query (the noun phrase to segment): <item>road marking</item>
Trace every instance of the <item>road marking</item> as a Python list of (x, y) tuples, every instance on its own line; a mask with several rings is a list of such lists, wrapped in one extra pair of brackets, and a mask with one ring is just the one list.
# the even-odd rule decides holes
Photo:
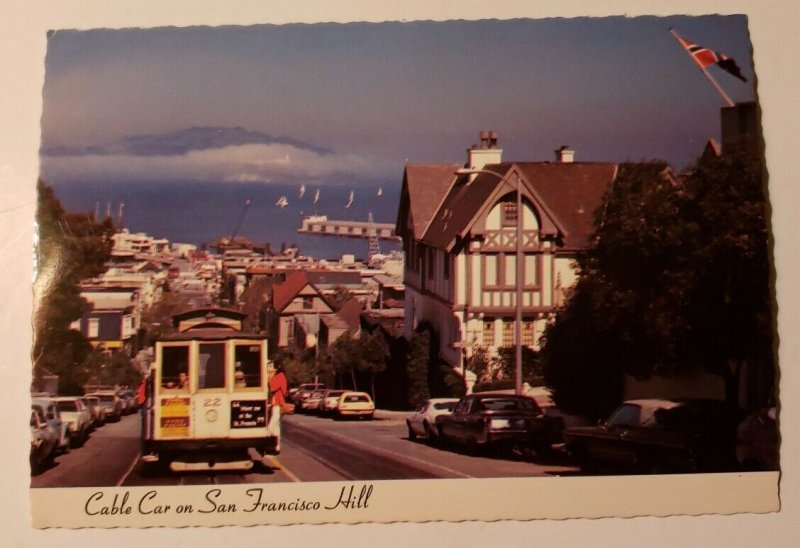
[(141, 456), (141, 451), (136, 456), (131, 464), (121, 478), (116, 484), (116, 488), (117, 487), (121, 486), (133, 470), (138, 463)]
[(291, 481), (296, 482), (301, 482), (301, 480), (286, 467), (283, 463), (279, 461), (277, 457), (273, 456), (268, 456), (269, 460), (273, 463), (273, 465), (279, 469), (287, 476), (288, 476)]

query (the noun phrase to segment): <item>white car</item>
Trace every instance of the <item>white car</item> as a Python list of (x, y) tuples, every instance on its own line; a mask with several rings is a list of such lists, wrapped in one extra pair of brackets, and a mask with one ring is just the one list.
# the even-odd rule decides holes
[(57, 448), (61, 453), (65, 453), (69, 452), (69, 428), (68, 424), (62, 421), (55, 402), (50, 398), (41, 398), (37, 397), (32, 400), (33, 404), (41, 407), (44, 411), (46, 421), (57, 434), (58, 438)]
[(436, 425), (436, 417), (439, 416), (452, 413), (454, 407), (459, 400), (458, 398), (434, 398), (428, 400), (413, 414), (406, 418), (409, 440), (414, 440), (419, 436), (423, 436), (430, 441), (435, 440), (438, 436)]
[(52, 462), (58, 442), (58, 433), (46, 421), (44, 409), (41, 406), (33, 404), (31, 408), (30, 430), (31, 434), (30, 463), (31, 468), (34, 473), (39, 471), (46, 465)]
[(80, 397), (57, 397), (51, 399), (55, 403), (62, 421), (68, 425), (70, 442), (73, 447), (79, 447), (83, 445), (88, 438), (89, 432), (91, 428), (91, 412), (83, 403)]
[(366, 392), (357, 392), (349, 391), (344, 393), (340, 396), (334, 416), (340, 419), (350, 417), (372, 419), (374, 415), (375, 407), (371, 397)]
[(318, 411), (321, 415), (328, 416), (332, 415), (336, 410), (340, 396), (348, 390), (326, 390), (323, 394), (318, 407)]

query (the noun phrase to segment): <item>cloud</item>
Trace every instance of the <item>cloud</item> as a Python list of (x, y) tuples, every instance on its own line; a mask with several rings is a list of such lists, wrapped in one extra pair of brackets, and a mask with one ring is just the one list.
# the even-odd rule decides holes
[(291, 182), (297, 180), (323, 180), (336, 176), (371, 177), (387, 174), (386, 167), (377, 162), (356, 154), (342, 154), (286, 138), (275, 139), (265, 135), (236, 128), (227, 131), (221, 128), (193, 128), (162, 136), (145, 136), (129, 137), (107, 145), (95, 145), (77, 148), (62, 147), (43, 149), (41, 156), (41, 172), (44, 179), (53, 182), (83, 181), (88, 182), (131, 181), (142, 182), (197, 181), (220, 182)]

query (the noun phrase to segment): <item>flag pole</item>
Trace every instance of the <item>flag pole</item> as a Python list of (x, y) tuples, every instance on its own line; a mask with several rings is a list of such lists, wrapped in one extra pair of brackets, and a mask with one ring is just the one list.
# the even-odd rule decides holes
[(734, 107), (735, 104), (718, 83), (706, 69), (698, 59), (688, 50), (681, 40), (680, 36), (671, 27), (669, 31), (676, 40), (687, 53), (693, 61), (712, 84), (729, 107)]

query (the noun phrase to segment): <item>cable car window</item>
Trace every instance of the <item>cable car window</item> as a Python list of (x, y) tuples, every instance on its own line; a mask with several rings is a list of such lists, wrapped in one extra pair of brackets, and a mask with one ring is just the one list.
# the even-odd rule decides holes
[(224, 344), (201, 344), (199, 347), (199, 355), (198, 386), (200, 389), (213, 388), (224, 388), (225, 384), (225, 359)]
[(235, 389), (242, 388), (258, 388), (262, 387), (261, 367), (261, 345), (235, 345), (235, 350), (234, 354), (235, 358), (234, 385)]
[(188, 367), (189, 359), (189, 345), (185, 346), (166, 346), (162, 348), (162, 363), (161, 380), (163, 388), (188, 391), (189, 387)]

